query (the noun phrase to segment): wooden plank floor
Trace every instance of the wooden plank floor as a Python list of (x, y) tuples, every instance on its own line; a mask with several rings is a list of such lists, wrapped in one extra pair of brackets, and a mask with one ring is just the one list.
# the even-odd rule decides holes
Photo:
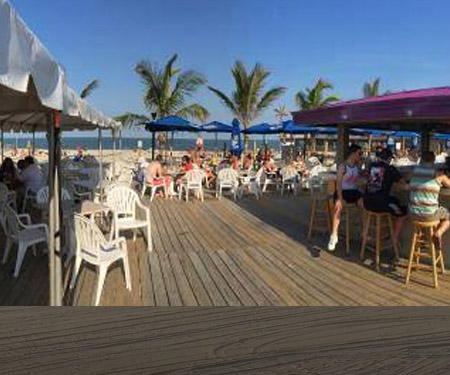
[[(194, 199), (187, 203), (183, 201), (158, 199), (146, 203), (151, 207), (154, 250), (151, 254), (147, 253), (144, 239), (140, 236), (136, 242), (128, 241), (132, 279), (132, 292), (126, 291), (122, 267), (120, 263), (108, 273), (101, 301), (101, 305), (200, 306), (367, 305), (447, 305), (450, 300), (450, 276), (440, 277), (440, 290), (431, 289), (431, 275), (423, 271), (414, 273), (413, 281), (408, 285), (403, 284), (405, 268), (399, 268), (396, 272), (379, 274), (356, 260), (357, 249), (353, 249), (354, 256), (344, 257), (341, 250), (333, 254), (323, 251), (327, 238), (317, 236), (311, 244), (305, 240), (306, 226), (309, 214), (308, 199), (268, 195), (258, 201), (248, 198), (235, 202), (226, 198), (219, 200), (209, 197), (202, 203)], [(0, 305), (46, 305), (48, 300), (47, 259), (45, 255), (33, 256), (31, 252), (27, 254), (20, 277), (15, 281), (11, 276), (15, 259), (13, 251), (7, 264), (0, 267)], [(65, 303), (72, 305), (93, 305), (97, 276), (93, 268), (83, 267), (75, 289), (66, 293)]]
[(247, 197), (236, 203), (226, 198), (219, 200), (209, 198), (204, 203), (194, 200), (187, 203), (183, 201), (157, 199), (150, 204), (153, 217), (153, 237), (155, 249), (150, 258), (153, 297), (150, 299), (158, 306), (204, 306), (323, 305), (447, 305), (450, 300), (450, 277), (442, 277), (440, 290), (431, 289), (431, 275), (424, 270), (414, 274), (413, 282), (404, 286), (404, 268), (400, 268), (395, 272), (379, 274), (356, 260), (357, 249), (353, 249), (355, 256), (343, 257), (340, 251), (331, 254), (323, 250), (327, 238), (316, 238), (312, 244), (305, 240), (306, 226), (309, 214), (308, 200), (289, 197), (283, 199), (270, 195), (258, 201)]

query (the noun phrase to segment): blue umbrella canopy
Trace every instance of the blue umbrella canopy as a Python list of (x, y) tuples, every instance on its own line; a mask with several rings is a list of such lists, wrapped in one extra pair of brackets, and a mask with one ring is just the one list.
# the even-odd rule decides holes
[(368, 128), (369, 129), (361, 128), (354, 128), (350, 130), (351, 133), (355, 135), (364, 135), (383, 136), (387, 136), (391, 134), (393, 132), (387, 131), (385, 131), (376, 129), (372, 129)]
[(317, 132), (317, 128), (313, 126), (303, 125), (299, 125), (295, 123), (295, 122), (291, 120), (287, 120), (282, 123), (284, 133), (296, 134), (315, 133)]
[(403, 137), (408, 138), (408, 137), (412, 138), (419, 137), (419, 134), (415, 132), (409, 131), (396, 131), (391, 134), (395, 137)]
[(196, 125), (187, 120), (177, 116), (168, 116), (158, 120), (145, 122), (144, 124), (147, 131), (156, 132), (172, 131), (176, 131), (197, 132), (201, 129)]
[(243, 133), (248, 134), (259, 134), (263, 135), (270, 134), (277, 134), (282, 133), (284, 132), (282, 124), (278, 124), (274, 125), (266, 123), (262, 123), (260, 124), (251, 126), (251, 127), (243, 131)]
[(433, 137), (434, 139), (441, 140), (450, 140), (450, 134), (445, 134), (439, 133), (441, 134), (434, 134)]
[(232, 131), (232, 126), (228, 124), (223, 123), (216, 121), (214, 121), (207, 124), (204, 124), (200, 126), (200, 131), (211, 133), (231, 133)]

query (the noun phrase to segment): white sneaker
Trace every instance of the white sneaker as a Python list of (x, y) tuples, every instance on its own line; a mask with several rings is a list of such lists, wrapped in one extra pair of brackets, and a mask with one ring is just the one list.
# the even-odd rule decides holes
[(338, 236), (331, 235), (330, 238), (328, 245), (328, 250), (331, 251), (335, 251), (336, 246), (338, 242)]

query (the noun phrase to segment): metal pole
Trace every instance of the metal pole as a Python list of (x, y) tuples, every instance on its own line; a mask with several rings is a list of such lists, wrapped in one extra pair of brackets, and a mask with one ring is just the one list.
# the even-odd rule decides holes
[(336, 157), (337, 163), (342, 163), (345, 159), (346, 154), (347, 154), (349, 139), (349, 133), (348, 129), (345, 125), (341, 124), (340, 123), (337, 127), (338, 131), (337, 146), (336, 153)]
[[(100, 127), (98, 127), (98, 141), (99, 161), (99, 183), (100, 191), (102, 191), (103, 171), (103, 155), (102, 136), (102, 131)], [(100, 192), (100, 199), (102, 199), (102, 192)]]
[(154, 130), (152, 133), (152, 160), (156, 159), (155, 158), (155, 142), (156, 134)]
[(115, 178), (116, 174), (116, 131), (114, 128), (112, 132), (113, 144), (113, 164), (112, 168), (113, 174), (113, 178)]

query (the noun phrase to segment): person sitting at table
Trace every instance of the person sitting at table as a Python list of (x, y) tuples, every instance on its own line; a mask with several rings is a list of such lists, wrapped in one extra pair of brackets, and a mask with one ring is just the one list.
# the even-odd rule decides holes
[(231, 161), (231, 168), (235, 170), (235, 171), (239, 171), (240, 167), (240, 161), (238, 157), (239, 156), (233, 155)]
[(263, 162), (263, 167), (266, 173), (272, 173), (272, 174), (276, 172), (277, 170), (277, 168), (272, 158), (268, 159)]
[(73, 161), (75, 162), (79, 162), (83, 161), (84, 157), (83, 150), (79, 145), (77, 148), (77, 154), (74, 156)]
[(335, 203), (332, 221), (332, 229), (328, 245), (328, 251), (334, 251), (338, 241), (338, 232), (340, 221), (340, 217), (344, 204), (344, 202), (348, 204), (357, 203), (362, 209), (362, 194), (359, 187), (362, 177), (360, 169), (360, 164), (363, 153), (360, 146), (352, 144), (349, 148), (346, 160), (338, 166), (337, 173), (336, 190), (334, 198)]
[(170, 192), (170, 185), (172, 180), (171, 176), (165, 174), (164, 169), (162, 165), (162, 159), (163, 161), (162, 155), (157, 155), (155, 160), (150, 163), (149, 164), (146, 169), (146, 182), (154, 186), (160, 186), (164, 184), (168, 192)]
[(249, 153), (244, 157), (243, 166), (244, 171), (248, 171), (252, 168), (253, 162), (252, 155), (253, 154)]
[(368, 179), (366, 191), (363, 197), (364, 206), (366, 210), (379, 213), (390, 213), (393, 217), (393, 241), (398, 244), (401, 231), (407, 215), (407, 208), (401, 204), (399, 200), (391, 195), (391, 190), (393, 186), (406, 187), (406, 183), (398, 169), (391, 165), (393, 154), (389, 148), (384, 148), (378, 155), (379, 161), (369, 165), (368, 170)]
[(184, 155), (182, 158), (181, 164), (179, 169), (180, 173), (182, 173), (184, 174), (189, 171), (193, 170), (193, 164), (191, 159), (188, 155)]
[(29, 191), (33, 193), (37, 193), (44, 185), (45, 181), (41, 171), (35, 162), (34, 158), (32, 156), (28, 156), (24, 158), (25, 164), (25, 168), (17, 178), (22, 184), (24, 189)]
[(410, 210), (413, 220), (424, 221), (439, 221), (439, 225), (437, 229), (434, 233), (435, 237), (440, 240), (442, 236), (450, 227), (450, 215), (447, 209), (439, 204), (439, 196), (441, 187), (450, 188), (450, 180), (446, 175), (436, 171), (434, 167), (435, 160), (435, 156), (433, 152), (423, 152), (421, 158), (421, 163), (413, 169), (410, 181)]
[(10, 190), (14, 190), (16, 188), (17, 180), (17, 172), (14, 163), (12, 159), (8, 157), (6, 157), (3, 162), (0, 168), (0, 181), (6, 185)]

